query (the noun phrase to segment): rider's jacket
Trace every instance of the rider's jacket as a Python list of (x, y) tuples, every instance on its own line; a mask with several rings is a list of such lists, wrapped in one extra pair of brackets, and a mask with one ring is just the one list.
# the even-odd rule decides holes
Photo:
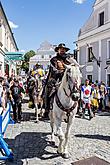
[(66, 59), (67, 59), (69, 55), (67, 54), (59, 55), (57, 52), (56, 57), (55, 55), (52, 59), (51, 57), (49, 71), (45, 84), (44, 89), (42, 94), (43, 96), (46, 88), (46, 93), (49, 93), (50, 94), (53, 89), (53, 87), (57, 88), (56, 87), (57, 82), (60, 82), (61, 81), (64, 74), (65, 68), (64, 64), (66, 63)]
[(86, 102), (91, 103), (91, 99), (92, 91), (92, 87), (89, 85), (86, 86), (85, 84), (83, 87), (82, 85), (81, 94), (81, 98), (86, 104)]
[(50, 60), (50, 68), (49, 75), (50, 73), (49, 78), (54, 78), (56, 81), (59, 77), (60, 81), (62, 79), (65, 68), (64, 65), (66, 62), (67, 54), (61, 55), (60, 56), (57, 52), (57, 55)]

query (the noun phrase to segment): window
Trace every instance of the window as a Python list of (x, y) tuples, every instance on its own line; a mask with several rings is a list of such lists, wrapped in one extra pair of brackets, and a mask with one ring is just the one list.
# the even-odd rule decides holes
[(87, 79), (91, 80), (89, 81), (92, 82), (92, 75), (87, 75)]
[(110, 59), (110, 41), (108, 41), (108, 53), (107, 58)]
[(78, 53), (77, 55), (77, 50), (74, 50), (74, 58), (77, 62), (77, 57)]
[(107, 84), (110, 88), (110, 74), (107, 74)]
[(44, 58), (44, 55), (42, 55), (42, 58)]
[(104, 12), (101, 12), (99, 15), (99, 26), (105, 25), (104, 24)]
[(92, 62), (93, 58), (92, 51), (92, 47), (89, 47), (88, 50), (88, 62)]
[(49, 55), (49, 59), (50, 58), (53, 56)]

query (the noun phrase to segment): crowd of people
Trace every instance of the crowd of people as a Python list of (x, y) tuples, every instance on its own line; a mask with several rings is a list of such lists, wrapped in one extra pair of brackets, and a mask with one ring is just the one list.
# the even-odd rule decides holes
[[(40, 100), (44, 100), (42, 105), (45, 110), (44, 117), (48, 117), (48, 114), (51, 109), (52, 111), (52, 105), (55, 94), (58, 88), (64, 74), (65, 69), (65, 65), (69, 65), (70, 63), (68, 54), (66, 52), (70, 49), (65, 46), (65, 44), (61, 43), (55, 48), (56, 54), (57, 55), (50, 60), (50, 65), (49, 70), (44, 71), (41, 65), (38, 63), (30, 70), (24, 82), (23, 81), (22, 77), (12, 78), (8, 78), (5, 76), (4, 78), (0, 77), (0, 105), (3, 109), (4, 111), (6, 108), (7, 102), (10, 101), (12, 105), (13, 111), (13, 119), (16, 123), (16, 121), (21, 121), (21, 117), (22, 109), (21, 111), (22, 104), (22, 100), (24, 96), (25, 92), (29, 97), (29, 108), (34, 108), (34, 102), (33, 95), (37, 96), (39, 92)], [(92, 118), (96, 111), (101, 111), (106, 108), (107, 104), (106, 105), (107, 99), (107, 93), (108, 95), (107, 88), (104, 82), (100, 82), (96, 81), (97, 82), (90, 82), (87, 78), (85, 82), (85, 83), (81, 85), (80, 92), (80, 94), (78, 110), (78, 112), (81, 108), (84, 115), (85, 105), (86, 101), (87, 102), (89, 106), (90, 111), (89, 112), (90, 118)], [(74, 62), (78, 65), (78, 64), (75, 60)], [(37, 83), (40, 82), (39, 84)]]
[(21, 108), (22, 100), (24, 96), (25, 92), (25, 90), (23, 86), (23, 82), (21, 81), (21, 77), (14, 78), (10, 77), (12, 78), (8, 78), (6, 75), (3, 79), (3, 77), (0, 77), (0, 107), (4, 108), (3, 109), (3, 111), (5, 111), (7, 107), (7, 103), (9, 103), (10, 102), (12, 106), (13, 110), (13, 119), (16, 123), (17, 121), (20, 122), (21, 120), (21, 112), (22, 114)]
[(91, 82), (87, 79), (86, 79), (84, 84), (82, 84), (81, 89), (81, 96), (79, 105), (79, 109), (81, 108), (84, 115), (85, 111), (85, 105), (88, 104), (89, 114), (90, 118), (94, 117), (96, 112), (101, 112), (101, 111), (106, 109), (107, 105), (107, 99), (108, 93), (107, 88), (104, 82), (103, 81), (99, 82), (96, 80), (95, 82)]

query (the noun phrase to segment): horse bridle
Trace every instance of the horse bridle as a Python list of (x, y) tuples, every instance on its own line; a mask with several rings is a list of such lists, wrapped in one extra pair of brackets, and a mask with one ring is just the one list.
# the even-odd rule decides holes
[[(63, 106), (59, 98), (57, 92), (55, 96), (55, 97), (57, 105), (61, 110), (66, 112), (67, 118), (67, 123), (69, 121), (69, 117), (71, 112), (76, 108), (78, 102), (75, 100), (74, 101), (74, 105), (73, 103), (72, 107), (66, 108)], [(75, 82), (72, 89), (71, 88), (71, 87), (69, 83), (68, 84), (68, 88), (70, 91), (70, 95), (68, 95), (65, 88), (63, 88), (64, 91), (66, 96), (69, 97), (73, 98), (72, 97), (72, 93), (78, 92), (79, 90), (76, 86)], [(68, 81), (72, 81), (70, 76), (68, 75), (66, 75), (66, 79), (67, 83)]]
[(70, 95), (68, 95), (65, 88), (63, 87), (64, 92), (67, 97), (71, 97), (73, 93), (77, 93), (81, 91), (80, 90), (76, 85), (76, 82), (73, 83), (74, 82), (70, 79), (72, 78), (67, 74), (66, 75), (66, 79), (67, 83), (69, 81), (71, 81), (73, 84), (73, 88), (71, 89), (70, 83), (68, 83), (68, 88), (70, 91)]

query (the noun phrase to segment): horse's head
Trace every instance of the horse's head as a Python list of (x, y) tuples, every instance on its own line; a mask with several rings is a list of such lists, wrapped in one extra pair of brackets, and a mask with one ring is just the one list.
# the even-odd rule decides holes
[(68, 87), (70, 91), (70, 95), (71, 97), (74, 101), (78, 100), (78, 99), (80, 96), (80, 91), (81, 79), (82, 75), (80, 71), (80, 67), (78, 63), (76, 62), (75, 64), (74, 62), (68, 65), (65, 65), (66, 68), (64, 76), (65, 76), (65, 81), (68, 83)]

